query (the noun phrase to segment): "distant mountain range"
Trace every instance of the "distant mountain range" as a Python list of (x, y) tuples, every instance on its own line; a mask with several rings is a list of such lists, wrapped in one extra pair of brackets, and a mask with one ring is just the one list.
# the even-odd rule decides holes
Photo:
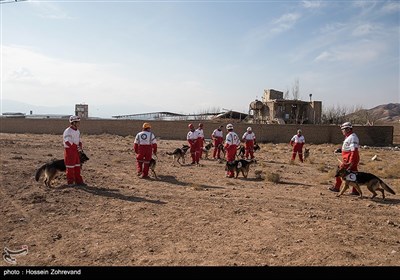
[(390, 103), (386, 104), (380, 105), (370, 109), (363, 109), (350, 114), (346, 116), (349, 120), (353, 119), (354, 120), (360, 120), (356, 123), (363, 123), (368, 121), (372, 124), (387, 123), (400, 123), (400, 103)]
[[(1, 102), (1, 114), (10, 113), (21, 113), (26, 115), (33, 114), (37, 114), (41, 115), (48, 114), (55, 115), (53, 114), (62, 115), (71, 115), (75, 113), (75, 104), (68, 104), (64, 106), (38, 106), (12, 100), (2, 99)], [(130, 104), (116, 105), (109, 104), (105, 105), (89, 105), (89, 117), (110, 118), (114, 115), (132, 114), (132, 112), (142, 112), (144, 106), (141, 104)]]
[[(370, 109), (363, 109), (350, 114), (346, 115), (346, 119), (350, 120), (354, 123), (361, 124), (371, 124), (394, 123), (400, 123), (400, 103), (391, 103), (380, 105)], [(62, 114), (69, 115), (74, 114), (74, 105), (53, 107), (37, 106), (15, 101), (3, 99), (1, 102), (1, 113), (13, 113), (34, 114)], [(89, 106), (89, 117), (111, 118), (114, 115), (132, 114), (134, 112), (144, 113), (143, 108), (140, 104), (126, 104), (124, 105), (115, 105), (93, 106)]]

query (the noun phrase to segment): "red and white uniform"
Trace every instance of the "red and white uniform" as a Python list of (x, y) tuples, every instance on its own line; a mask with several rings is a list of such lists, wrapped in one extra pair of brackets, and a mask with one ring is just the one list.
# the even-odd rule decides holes
[[(346, 168), (352, 171), (358, 171), (358, 164), (360, 160), (359, 151), (359, 139), (358, 137), (355, 133), (351, 132), (350, 133), (345, 135), (345, 139), (342, 146), (342, 162), (343, 162), (340, 166), (340, 168)], [(339, 190), (342, 183), (340, 176), (338, 176), (337, 178), (336, 176), (336, 182), (335, 187), (338, 191)], [(353, 186), (353, 192), (357, 192), (355, 188)]]
[[(358, 164), (360, 159), (359, 154), (359, 140), (358, 136), (354, 133), (349, 134), (351, 135), (346, 136), (342, 146), (342, 151), (343, 167), (348, 167), (351, 163), (351, 167), (356, 166), (356, 168)], [(356, 171), (358, 170), (353, 170)]]
[(219, 159), (221, 158), (220, 156), (221, 150), (219, 149), (218, 148), (219, 145), (223, 143), (223, 133), (222, 129), (218, 128), (220, 129), (215, 129), (212, 134), (211, 137), (213, 139), (214, 143), (213, 142), (214, 146), (213, 157), (215, 159), (217, 155), (218, 160)]
[(137, 155), (136, 157), (137, 163), (137, 172), (138, 174), (142, 173), (142, 177), (147, 177), (149, 170), (149, 164), (152, 157), (152, 153), (157, 153), (157, 146), (156, 139), (155, 135), (151, 131), (143, 130), (136, 135), (134, 142), (134, 150)]
[(71, 125), (63, 131), (63, 135), (64, 157), (64, 161), (66, 166), (66, 170), (67, 184), (74, 184), (74, 182), (77, 184), (82, 184), (83, 180), (81, 174), (81, 168), (80, 159), (78, 151), (78, 146), (81, 150), (82, 146), (82, 143), (80, 139), (80, 131), (75, 127)]
[(204, 145), (205, 137), (204, 138), (204, 133), (203, 129), (199, 127), (195, 131), (196, 134), (197, 132), (197, 140), (198, 144), (197, 149), (198, 147), (199, 158), (203, 157), (202, 156), (203, 149)]
[(198, 135), (197, 131), (193, 130), (190, 130), (187, 134), (187, 140), (189, 144), (190, 148), (191, 157), (192, 159), (192, 164), (199, 163), (200, 156), (199, 152), (198, 143)]
[[(234, 132), (233, 131), (229, 131), (226, 136), (225, 140), (225, 144), (224, 146), (226, 150), (226, 160), (229, 162), (234, 161), (235, 159), (237, 148), (240, 144), (240, 139), (238, 135)], [(234, 176), (234, 172), (228, 170), (227, 173), (228, 177), (232, 177)]]
[(253, 159), (254, 157), (254, 146), (256, 139), (255, 133), (251, 131), (247, 131), (243, 134), (242, 139), (245, 143), (245, 158), (248, 159), (250, 154), (250, 158)]
[(303, 161), (303, 156), (302, 152), (305, 141), (305, 140), (304, 136), (300, 134), (296, 134), (291, 138), (290, 145), (293, 146), (292, 158), (291, 158), (294, 162), (297, 153), (299, 154), (299, 158), (302, 163)]

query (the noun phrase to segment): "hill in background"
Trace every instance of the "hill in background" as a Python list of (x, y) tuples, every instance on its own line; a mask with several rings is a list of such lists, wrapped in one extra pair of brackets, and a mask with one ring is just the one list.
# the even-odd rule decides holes
[(347, 119), (352, 120), (353, 123), (374, 125), (375, 124), (396, 123), (400, 123), (400, 103), (390, 103), (386, 104), (380, 105), (370, 109), (363, 109), (347, 115)]

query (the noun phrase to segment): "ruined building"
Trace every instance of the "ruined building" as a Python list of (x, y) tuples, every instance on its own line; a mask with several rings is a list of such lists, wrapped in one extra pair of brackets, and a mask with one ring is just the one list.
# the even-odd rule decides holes
[(310, 101), (293, 100), (285, 99), (283, 97), (283, 92), (272, 89), (265, 89), (261, 100), (256, 100), (250, 103), (249, 108), (249, 115), (247, 119), (249, 122), (256, 123), (262, 123), (297, 124), (321, 124), (322, 105), (322, 101), (312, 101), (311, 99), (312, 95), (310, 93)]

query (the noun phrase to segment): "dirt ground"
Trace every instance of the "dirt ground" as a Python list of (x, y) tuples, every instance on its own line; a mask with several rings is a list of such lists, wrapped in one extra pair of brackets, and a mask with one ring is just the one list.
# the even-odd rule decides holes
[[(29, 254), (16, 256), (17, 264), (23, 266), (396, 266), (400, 266), (400, 151), (378, 148), (362, 148), (360, 170), (378, 175), (396, 191), (396, 195), (387, 194), (385, 202), (380, 196), (372, 200), (366, 197), (361, 199), (347, 193), (339, 198), (326, 188), (333, 184), (333, 176), (338, 162), (333, 150), (341, 146), (329, 144), (318, 145), (306, 144), (312, 150), (309, 160), (303, 164), (297, 160), (290, 164), (291, 148), (286, 144), (261, 143), (261, 150), (256, 153), (257, 164), (252, 166), (247, 180), (240, 175), (235, 179), (225, 177), (224, 163), (203, 159), (200, 166), (172, 164), (172, 157), (166, 154), (186, 142), (158, 139), (159, 152), (156, 171), (159, 179), (141, 179), (136, 176), (134, 154), (132, 150), (134, 136), (124, 137), (112, 135), (83, 135), (84, 150), (91, 159), (84, 164), (82, 173), (87, 187), (66, 187), (65, 174), (60, 174), (51, 188), (46, 188), (41, 180), (36, 183), (34, 176), (36, 169), (49, 160), (63, 158), (62, 135), (0, 134), (1, 162), (0, 214), (1, 218), (0, 236), (1, 246), (16, 250), (27, 244)], [(261, 170), (265, 178), (257, 179), (254, 170)], [(279, 174), (279, 183), (270, 182), (271, 176)], [(370, 196), (369, 191), (363, 186), (364, 196)], [(0, 266), (9, 266), (2, 259)], [(370, 161), (375, 154), (379, 159)]]

